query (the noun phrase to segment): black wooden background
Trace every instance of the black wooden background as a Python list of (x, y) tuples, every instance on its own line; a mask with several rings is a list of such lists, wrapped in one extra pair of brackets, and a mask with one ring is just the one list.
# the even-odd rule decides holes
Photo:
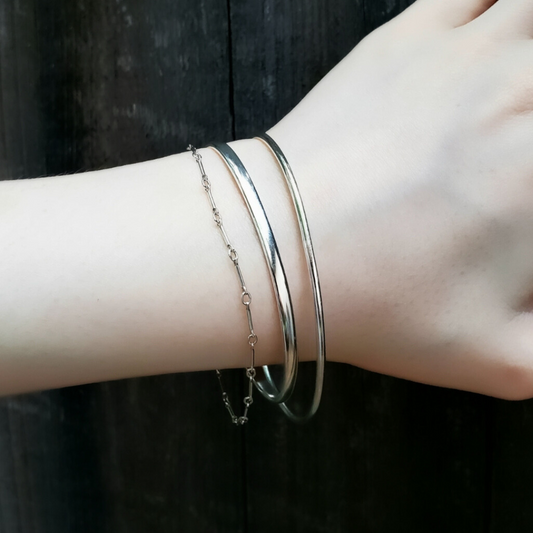
[[(0, 399), (0, 533), (19, 533), (307, 532), (429, 532), (508, 533), (533, 531), (533, 402), (509, 403), (467, 393), (424, 386), (329, 363), (323, 404), (315, 420), (305, 427), (295, 426), (264, 401), (256, 402), (251, 424), (242, 431), (230, 425), (222, 405), (214, 373), (170, 375), (97, 384)], [(268, 128), (290, 110), (361, 38), (412, 3), (403, 0), (0, 0), (0, 179), (16, 179), (109, 167), (182, 152), (189, 141), (201, 146), (210, 141), (247, 137)], [(241, 372), (229, 374), (234, 394), (240, 393)]]

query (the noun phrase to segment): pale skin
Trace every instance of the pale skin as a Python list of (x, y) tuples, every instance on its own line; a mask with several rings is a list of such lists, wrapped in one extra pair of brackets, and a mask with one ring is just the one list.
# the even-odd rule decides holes
[[(533, 318), (530, 312), (533, 286), (533, 3), (529, 0), (419, 0), (400, 15), (368, 36), (286, 117), (269, 131), (284, 151), (293, 168), (307, 210), (323, 292), (328, 359), (416, 381), (512, 399), (533, 397)], [(247, 324), (234, 269), (213, 221), (194, 159), (187, 153), (147, 162), (77, 175), (0, 183), (0, 229), (4, 252), (0, 267), (0, 394), (5, 395), (55, 387), (161, 373), (244, 367), (248, 364)], [(279, 320), (266, 264), (244, 203), (224, 164), (211, 149), (200, 149), (224, 223), (237, 251), (250, 293), (257, 335), (257, 364), (282, 362), (283, 356)], [(253, 176), (278, 241), (294, 300), (300, 359), (315, 358), (312, 297), (298, 231), (289, 196), (273, 157), (259, 140), (244, 140), (231, 143)]]

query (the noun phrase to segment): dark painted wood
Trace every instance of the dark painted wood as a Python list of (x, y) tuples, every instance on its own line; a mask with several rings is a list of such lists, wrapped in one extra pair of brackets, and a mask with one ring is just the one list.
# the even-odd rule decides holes
[[(107, 500), (106, 515), (110, 532), (138, 533), (180, 531), (230, 533), (244, 531), (245, 515), (242, 452), (242, 436), (236, 428), (230, 424), (221, 400), (219, 386), (213, 371), (189, 375), (153, 377), (100, 385), (99, 410), (95, 418), (102, 426), (102, 445), (98, 451), (98, 473)], [(234, 394), (240, 394), (238, 381), (230, 380)]]
[[(248, 510), (251, 531), (261, 533), (275, 529), (279, 531), (341, 532), (352, 531), (385, 533), (391, 531), (426, 532), (484, 532), (487, 524), (487, 492), (490, 486), (490, 467), (487, 463), (487, 430), (489, 413), (486, 397), (420, 385), (340, 365), (328, 364), (324, 402), (315, 420), (306, 426), (294, 426), (262, 400), (253, 405), (262, 424), (251, 427), (247, 438)], [(308, 372), (305, 378), (311, 384), (313, 376)]]
[(279, 120), (294, 107), (324, 75), (350, 51), (365, 33), (364, 8), (362, 0), (307, 1), (261, 0), (250, 2), (230, 0), (232, 38), (234, 95), (235, 101), (235, 128), (237, 138), (247, 137), (265, 130)]
[(512, 402), (496, 401), (494, 409), (494, 428), (492, 437), (492, 453), (491, 462), (493, 470), (492, 477), (490, 509), (491, 517), (490, 533), (519, 532), (527, 532), (533, 530), (533, 453), (533, 400), (523, 402)]
[(3, 399), (0, 404), (0, 532), (5, 533), (66, 531), (107, 531), (106, 491), (101, 478), (99, 453), (102, 448), (101, 423), (96, 410), (98, 401), (95, 386), (85, 386), (25, 395)]
[(0, 179), (10, 179), (38, 175), (43, 172), (45, 161), (43, 122), (40, 112), (40, 96), (38, 88), (40, 70), (46, 67), (39, 62), (37, 35), (33, 6), (33, 2), (16, 2), (7, 0), (0, 2)]
[[(201, 146), (212, 140), (232, 138), (227, 6), (225, 0), (154, 0), (148, 3), (134, 0), (59, 0), (52, 2), (4, 0), (0, 6), (0, 177), (4, 179), (77, 172), (145, 160), (183, 151), (189, 141)], [(0, 533), (164, 532), (179, 531), (239, 533), (244, 530), (242, 435), (229, 424), (214, 372), (127, 380), (0, 399)], [(225, 382), (231, 394), (240, 394), (241, 373), (229, 372)]]
[(366, 27), (369, 32), (390, 20), (400, 13), (416, 0), (365, 0), (364, 4), (364, 14)]

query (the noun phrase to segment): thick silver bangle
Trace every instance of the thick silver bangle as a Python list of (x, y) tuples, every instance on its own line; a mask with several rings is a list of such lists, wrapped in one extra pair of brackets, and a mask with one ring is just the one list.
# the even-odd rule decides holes
[(311, 407), (305, 415), (295, 415), (284, 403), (280, 406), (287, 416), (293, 420), (302, 422), (311, 418), (316, 412), (319, 406), (322, 394), (326, 356), (325, 329), (323, 307), (317, 266), (307, 219), (301, 196), (292, 170), (285, 156), (279, 146), (268, 134), (264, 133), (256, 138), (263, 141), (270, 149), (276, 158), (284, 176), (292, 198), (298, 220), (314, 297), (315, 316), (317, 325), (317, 349), (316, 370), (315, 389)]
[(294, 324), (294, 313), (287, 280), (276, 242), (266, 214), (252, 180), (237, 154), (225, 143), (209, 145), (224, 159), (240, 190), (249, 211), (261, 244), (269, 269), (275, 291), (282, 329), (285, 348), (285, 361), (283, 378), (279, 389), (272, 379), (267, 366), (263, 366), (266, 380), (259, 380), (256, 375), (254, 382), (261, 393), (272, 402), (280, 404), (288, 399), (293, 392), (296, 379), (298, 364), (296, 336)]

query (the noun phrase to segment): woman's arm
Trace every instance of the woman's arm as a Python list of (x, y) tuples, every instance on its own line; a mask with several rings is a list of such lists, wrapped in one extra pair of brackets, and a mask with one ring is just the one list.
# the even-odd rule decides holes
[[(524, 398), (533, 395), (533, 320), (530, 313), (533, 290), (533, 152), (530, 145), (533, 128), (533, 11), (526, 0), (419, 0), (399, 16), (367, 37), (286, 117), (270, 131), (293, 167), (308, 215), (322, 287), (329, 359), (431, 384), (464, 389), (507, 398)], [(248, 364), (247, 326), (236, 275), (211, 216), (196, 164), (189, 153), (144, 163), (78, 175), (2, 183), (0, 187), (0, 228), (4, 245), (0, 307), (0, 392), (6, 394), (48, 387), (158, 373), (244, 366)], [(274, 297), (263, 256), (242, 199), (218, 156), (209, 149), (201, 151), (224, 222), (235, 246), (252, 296), (258, 364), (282, 361), (281, 335)], [(247, 140), (233, 143), (255, 181), (277, 237), (294, 300), (301, 360), (314, 359), (314, 331), (312, 298), (296, 222), (289, 197), (271, 154), (259, 141)]]
[[(211, 209), (200, 181), (199, 171), (190, 152), (146, 162), (82, 174), (2, 182), (0, 186), (0, 231), (3, 244), (0, 297), (0, 392), (6, 394), (142, 375), (245, 366), (249, 364), (246, 313), (240, 301), (240, 284), (211, 214)], [(240, 264), (251, 292), (255, 327), (258, 337), (257, 364), (283, 361), (281, 330), (268, 270), (244, 203), (221, 158), (211, 149), (200, 150), (226, 229), (240, 257)], [(271, 221), (284, 257), (297, 313), (312, 324), (313, 315), (305, 312), (306, 298), (311, 298), (311, 289), (305, 286), (306, 268), (294, 218), (275, 160), (260, 141), (242, 141), (233, 144), (251, 171), (266, 208), (272, 213)], [(306, 335), (302, 335), (301, 356), (305, 357)]]

